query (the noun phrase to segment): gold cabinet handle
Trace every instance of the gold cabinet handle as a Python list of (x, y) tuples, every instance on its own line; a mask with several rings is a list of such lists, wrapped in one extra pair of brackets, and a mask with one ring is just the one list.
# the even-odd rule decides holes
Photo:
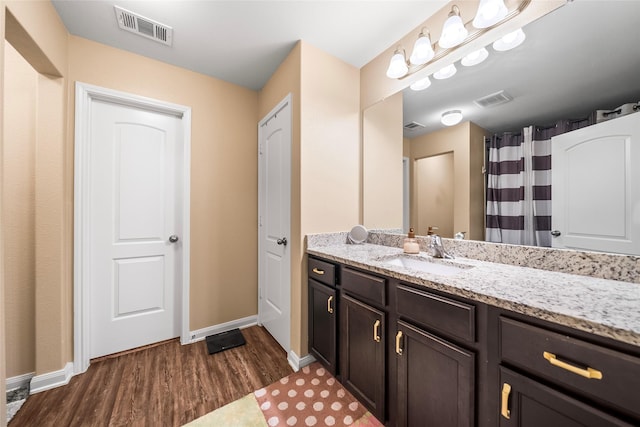
[(602, 372), (597, 370), (590, 367), (584, 368), (577, 367), (566, 362), (559, 360), (556, 355), (545, 351), (542, 356), (552, 365), (564, 369), (573, 373), (589, 379), (596, 379), (600, 380), (603, 376)]
[(504, 418), (509, 419), (510, 419), (510, 411), (508, 408), (508, 401), (511, 390), (511, 386), (507, 383), (504, 383), (502, 388), (501, 397), (501, 414)]
[(333, 296), (330, 296), (327, 301), (327, 311), (332, 314), (334, 311), (332, 307)]
[(324, 275), (325, 273), (325, 271), (317, 268), (313, 268), (313, 272), (319, 275)]
[(381, 341), (381, 338), (379, 334), (379, 328), (381, 323), (380, 320), (376, 320), (374, 324), (373, 331), (373, 337), (374, 341), (379, 342)]
[(396, 335), (396, 345), (395, 349), (397, 354), (402, 356), (403, 350), (400, 344), (403, 335), (402, 331), (398, 331)]

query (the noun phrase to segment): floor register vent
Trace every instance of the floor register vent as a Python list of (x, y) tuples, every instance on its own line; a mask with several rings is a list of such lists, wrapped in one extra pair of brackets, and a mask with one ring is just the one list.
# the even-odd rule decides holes
[(114, 6), (115, 12), (119, 27), (122, 29), (158, 42), (170, 46), (172, 45), (172, 35), (173, 29), (166, 25), (162, 24), (150, 19), (129, 11), (118, 6)]

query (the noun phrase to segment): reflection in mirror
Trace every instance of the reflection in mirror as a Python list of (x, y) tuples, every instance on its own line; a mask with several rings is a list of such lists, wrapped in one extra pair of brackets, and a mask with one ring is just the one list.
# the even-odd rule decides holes
[(420, 213), (416, 219), (417, 230), (423, 234), (427, 234), (430, 229), (444, 237), (453, 237), (453, 214), (455, 189), (454, 184), (454, 171), (453, 152), (448, 152), (414, 160), (414, 170), (416, 190), (416, 211)]
[[(487, 135), (509, 131), (520, 132), (524, 126), (534, 125), (547, 126), (561, 119), (585, 117), (597, 110), (611, 110), (623, 104), (640, 101), (640, 81), (637, 77), (640, 61), (636, 44), (640, 37), (640, 2), (573, 1), (525, 27), (526, 41), (513, 51), (498, 52), (488, 45), (489, 58), (482, 63), (473, 67), (458, 65), (458, 74), (447, 80), (432, 80), (433, 84), (424, 91), (417, 92), (406, 89), (403, 93), (403, 124), (414, 122), (423, 125), (411, 130), (404, 129), (404, 156), (412, 158), (413, 180), (417, 179), (415, 160), (447, 152), (416, 153), (416, 141), (448, 131), (440, 122), (440, 115), (447, 110), (460, 109), (465, 119), (477, 125), (478, 133)], [(482, 108), (472, 101), (503, 90), (512, 100), (504, 104)], [(470, 197), (484, 199), (484, 178), (475, 176), (462, 185), (480, 187)], [(414, 196), (411, 208), (413, 224), (417, 224), (420, 209)], [(484, 233), (469, 232), (470, 239), (484, 240)], [(412, 190), (413, 195), (419, 186), (425, 187), (425, 183), (417, 183)], [(469, 231), (456, 226), (454, 221), (454, 232)], [(461, 214), (458, 207), (454, 207), (454, 216)], [(479, 214), (484, 218), (484, 200)], [(454, 198), (458, 197), (458, 182), (454, 191)], [(606, 34), (615, 34), (616, 38), (605, 37)], [(426, 234), (425, 230), (418, 229), (418, 234)], [(472, 205), (467, 209), (478, 209)]]

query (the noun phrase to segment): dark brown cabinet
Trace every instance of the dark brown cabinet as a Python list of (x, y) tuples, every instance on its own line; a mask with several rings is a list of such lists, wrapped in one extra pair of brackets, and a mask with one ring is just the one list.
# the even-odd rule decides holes
[(309, 279), (309, 348), (312, 355), (319, 361), (334, 375), (337, 373), (337, 306), (337, 293), (335, 289), (317, 282), (313, 279)]
[(384, 420), (385, 398), (385, 371), (386, 317), (384, 312), (357, 300), (347, 295), (343, 295), (340, 304), (341, 310), (340, 314), (341, 320), (340, 333), (341, 363), (340, 370), (343, 385), (360, 401), (366, 405), (373, 415), (380, 420)]
[(578, 400), (531, 379), (501, 367), (500, 372), (501, 386), (500, 427), (518, 426), (523, 427), (629, 427), (633, 425), (625, 422)]
[(309, 257), (309, 349), (376, 418), (390, 427), (444, 426), (449, 427), (574, 427), (640, 426), (640, 351), (638, 347), (450, 294), (424, 286), (407, 283), (360, 269)]
[(398, 321), (395, 342), (395, 347), (397, 362), (397, 426), (435, 426), (468, 427), (475, 425), (474, 409), (475, 395), (475, 354), (438, 337), (402, 321)]
[(611, 349), (597, 344), (508, 317), (500, 316), (498, 320), (500, 335), (500, 426), (570, 426), (631, 426), (624, 418), (635, 419), (640, 413), (640, 393), (630, 391), (640, 390), (640, 358)]

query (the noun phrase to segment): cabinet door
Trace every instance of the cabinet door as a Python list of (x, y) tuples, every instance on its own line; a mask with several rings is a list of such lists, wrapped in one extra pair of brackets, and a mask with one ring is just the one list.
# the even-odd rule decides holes
[(518, 426), (525, 427), (608, 427), (618, 426), (631, 427), (631, 425), (571, 397), (516, 373), (501, 366), (500, 371), (500, 421), (500, 427)]
[(336, 339), (337, 295), (336, 290), (317, 282), (313, 279), (309, 279), (309, 344), (311, 353), (335, 376), (337, 366)]
[(396, 336), (397, 386), (398, 427), (409, 426), (413, 427), (432, 426), (469, 427), (475, 425), (474, 409), (475, 399), (475, 354), (404, 322), (398, 320)]
[(341, 295), (340, 310), (341, 333), (340, 338), (340, 368), (343, 384), (359, 401), (366, 405), (373, 415), (380, 420), (385, 420), (385, 410), (384, 406), (385, 396), (385, 313), (346, 295)]

